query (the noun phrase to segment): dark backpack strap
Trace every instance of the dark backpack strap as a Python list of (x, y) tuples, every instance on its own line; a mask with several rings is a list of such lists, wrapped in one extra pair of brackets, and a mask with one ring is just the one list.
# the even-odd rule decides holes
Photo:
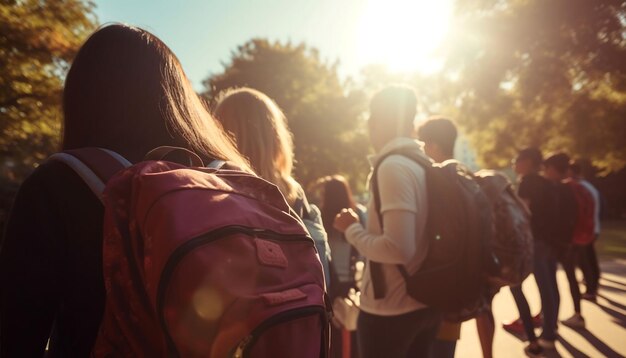
[(188, 166), (199, 167), (204, 167), (204, 163), (201, 157), (194, 152), (188, 149), (180, 147), (168, 146), (161, 146), (154, 149), (147, 153), (144, 159), (147, 160), (165, 160), (170, 154), (175, 153), (182, 154), (188, 161)]
[(112, 176), (119, 171), (132, 165), (130, 162), (120, 155), (110, 150), (102, 148), (80, 148), (57, 153), (53, 154), (50, 159), (62, 162), (66, 164), (78, 174), (97, 197), (101, 200), (105, 185)]
[[(370, 181), (370, 185), (372, 189), (375, 209), (380, 226), (381, 232), (384, 232), (383, 216), (381, 210), (381, 204), (380, 193), (378, 185), (378, 169), (385, 159), (393, 155), (401, 155), (415, 162), (426, 170), (432, 166), (432, 162), (413, 150), (408, 150), (399, 149), (390, 152), (386, 154), (377, 161), (374, 167)], [(370, 273), (375, 299), (382, 299), (386, 294), (386, 285), (384, 281), (384, 277), (381, 263), (370, 261)], [(400, 271), (404, 278), (408, 279), (409, 275), (404, 266), (402, 265), (398, 265)]]
[(303, 190), (300, 188), (298, 196), (294, 202), (293, 209), (298, 216), (298, 217), (302, 219), (311, 220), (310, 212), (311, 208), (309, 203)]

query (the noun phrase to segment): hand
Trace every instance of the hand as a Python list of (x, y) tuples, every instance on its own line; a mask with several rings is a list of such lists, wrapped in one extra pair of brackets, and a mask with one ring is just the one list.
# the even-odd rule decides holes
[(340, 213), (336, 215), (333, 225), (335, 229), (342, 233), (351, 225), (354, 223), (358, 223), (359, 219), (356, 213), (351, 209), (343, 209)]

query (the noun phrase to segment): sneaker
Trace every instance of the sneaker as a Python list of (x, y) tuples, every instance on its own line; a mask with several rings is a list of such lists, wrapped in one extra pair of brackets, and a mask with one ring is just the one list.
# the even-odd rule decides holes
[(503, 329), (504, 329), (509, 332), (518, 335), (525, 335), (525, 330), (521, 319), (519, 318), (516, 320), (512, 321), (508, 323), (503, 323), (502, 325)]
[(543, 316), (541, 312), (539, 313), (533, 317), (532, 316), (532, 321), (535, 328), (541, 328), (543, 325)]
[(544, 357), (542, 346), (538, 345), (533, 346), (532, 344), (528, 344), (524, 349), (525, 354), (529, 357), (534, 358), (539, 358)]
[(571, 328), (577, 329), (581, 329), (585, 328), (585, 321), (583, 317), (580, 314), (576, 313), (571, 317), (565, 320), (562, 320), (561, 323)]
[(581, 298), (592, 302), (596, 302), (597, 300), (597, 296), (595, 294), (589, 293), (585, 293), (583, 294), (582, 294)]
[(553, 350), (555, 349), (555, 340), (550, 340), (543, 338), (539, 338), (538, 341), (539, 346), (544, 349)]

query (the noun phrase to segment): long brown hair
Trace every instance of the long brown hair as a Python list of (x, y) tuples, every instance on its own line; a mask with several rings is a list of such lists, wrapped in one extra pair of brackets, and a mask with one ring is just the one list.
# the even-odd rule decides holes
[(348, 183), (344, 177), (339, 175), (324, 178), (323, 183), (323, 190), (321, 207), (322, 219), (327, 232), (334, 230), (333, 223), (336, 215), (343, 209), (351, 208), (351, 209), (356, 210), (356, 204), (353, 198), (351, 190)]
[(232, 134), (240, 152), (249, 159), (251, 165), (257, 174), (278, 186), (288, 202), (293, 204), (297, 196), (300, 185), (292, 178), (293, 160), (293, 141), (291, 133), (287, 126), (285, 116), (276, 103), (260, 91), (248, 88), (229, 89), (220, 96), (215, 112), (217, 119), (221, 121), (224, 129)]
[(175, 55), (159, 38), (142, 29), (120, 24), (111, 24), (103, 27), (94, 32), (82, 46), (73, 62), (66, 79), (63, 98), (64, 124), (63, 149), (86, 147), (102, 147), (114, 150), (133, 162), (140, 161), (149, 150), (164, 145), (183, 147), (194, 151), (206, 159), (216, 159), (229, 160), (245, 169), (249, 168), (246, 160), (240, 155), (231, 141), (207, 110), (191, 85)]

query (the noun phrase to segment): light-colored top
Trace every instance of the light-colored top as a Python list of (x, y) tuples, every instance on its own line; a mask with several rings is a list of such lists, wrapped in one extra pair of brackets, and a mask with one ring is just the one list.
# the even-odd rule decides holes
[[(338, 280), (343, 283), (354, 282), (355, 280), (353, 269), (353, 254), (357, 254), (353, 250), (352, 246), (345, 238), (343, 234), (336, 230), (331, 230), (328, 232), (328, 241), (332, 255), (332, 264), (337, 275)], [(355, 211), (361, 223), (367, 223), (366, 208), (357, 203)], [(360, 258), (356, 255), (356, 261)]]
[[(404, 279), (399, 271), (398, 264), (404, 265), (410, 274), (418, 270), (426, 255), (426, 241), (421, 239), (426, 225), (427, 203), (427, 195), (424, 169), (412, 160), (400, 155), (391, 155), (384, 160), (378, 170), (378, 182), (384, 226), (384, 233), (381, 229), (372, 194), (368, 207), (368, 218), (367, 229), (359, 223), (351, 224), (345, 232), (346, 238), (366, 259), (366, 269), (363, 279), (361, 299), (361, 309), (367, 313), (384, 316), (398, 315), (414, 311), (425, 307), (425, 305), (408, 296)], [(381, 263), (386, 289), (386, 296), (380, 299), (375, 299), (371, 280), (369, 260)], [(400, 137), (391, 141), (372, 159), (372, 163), (391, 151), (401, 148), (409, 148), (424, 155), (420, 144), (413, 139)]]
[(582, 179), (578, 182), (590, 192), (593, 198), (594, 202), (594, 232), (597, 236), (599, 234), (601, 229), (600, 225), (600, 208), (601, 204), (600, 199), (600, 195), (597, 189), (589, 182), (586, 180)]

